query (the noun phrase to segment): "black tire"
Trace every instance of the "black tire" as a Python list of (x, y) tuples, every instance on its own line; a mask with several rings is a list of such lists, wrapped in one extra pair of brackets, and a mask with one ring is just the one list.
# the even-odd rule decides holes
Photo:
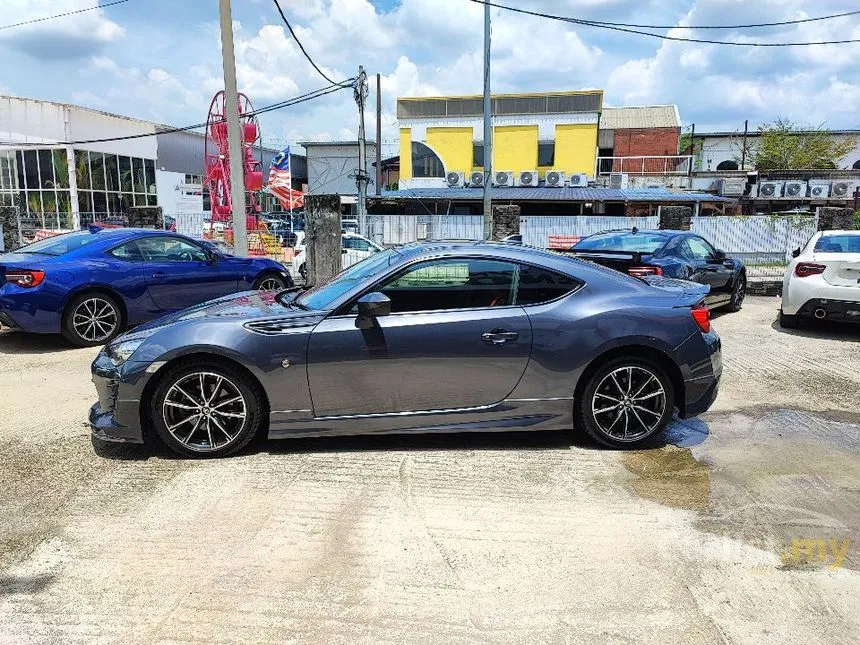
[[(575, 424), (601, 445), (617, 448), (636, 448), (664, 430), (672, 418), (675, 396), (671, 381), (660, 366), (648, 359), (620, 357), (609, 361), (594, 370), (582, 391), (580, 399), (575, 402)], [(628, 395), (611, 396), (616, 384), (620, 390), (627, 388)], [(626, 401), (631, 394), (639, 394), (638, 404)], [(594, 401), (606, 401), (606, 408), (596, 408)], [(632, 384), (628, 387), (627, 377), (629, 373), (633, 373)], [(622, 436), (621, 420), (625, 423)], [(654, 394), (662, 388), (662, 394)], [(616, 382), (611, 378), (615, 374)]]
[(116, 298), (101, 292), (90, 292), (75, 296), (69, 301), (64, 309), (61, 328), (63, 336), (71, 343), (80, 347), (92, 347), (105, 345), (122, 332), (125, 326), (122, 310)]
[(305, 280), (307, 279), (307, 272), (306, 265), (307, 264), (303, 263), (299, 266), (298, 272), (299, 271), (300, 276)]
[(730, 303), (724, 307), (727, 312), (739, 312), (742, 308), (745, 295), (747, 281), (745, 273), (741, 273), (738, 278), (733, 288)]
[(780, 308), (779, 317), (779, 323), (780, 327), (788, 329), (794, 329), (799, 327), (799, 317), (796, 315), (791, 315), (785, 314)]
[(252, 287), (255, 290), (261, 290), (282, 291), (290, 287), (284, 277), (276, 273), (266, 273), (256, 279)]
[[(183, 456), (201, 458), (215, 458), (234, 454), (242, 450), (261, 428), (266, 412), (259, 384), (247, 374), (226, 362), (207, 359), (193, 359), (175, 365), (167, 370), (159, 380), (149, 402), (149, 411), (153, 426), (158, 436), (167, 447)], [(211, 396), (204, 408), (196, 407), (201, 401), (189, 397)], [(201, 373), (206, 375), (201, 388), (192, 385)], [(242, 397), (241, 403), (232, 400), (237, 394)], [(179, 423), (186, 414), (189, 418), (188, 422)], [(183, 441), (182, 436), (190, 426), (188, 435)], [(245, 415), (241, 420), (234, 418), (240, 414)], [(221, 409), (217, 417), (215, 411)]]

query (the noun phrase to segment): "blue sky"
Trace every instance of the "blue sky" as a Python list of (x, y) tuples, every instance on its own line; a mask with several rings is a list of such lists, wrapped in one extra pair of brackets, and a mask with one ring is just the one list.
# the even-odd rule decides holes
[[(754, 49), (671, 42), (493, 11), (493, 85), (495, 91), (536, 91), (602, 88), (606, 105), (678, 104), (684, 124), (696, 123), (697, 130), (741, 128), (745, 118), (754, 125), (783, 116), (807, 124), (860, 129), (860, 43), (819, 47)], [(210, 99), (221, 83), (217, 0), (129, 0), (124, 4), (19, 28), (0, 30), (0, 54), (4, 63), (0, 93), (69, 102), (175, 125), (204, 121)], [(281, 0), (282, 6), (311, 54), (327, 72), (340, 78), (353, 75), (359, 63), (383, 77), (384, 138), (388, 152), (396, 140), (395, 98), (404, 95), (475, 93), (481, 92), (482, 7), (466, 0)], [(698, 25), (788, 20), (858, 9), (854, 0), (507, 0), (508, 4), (535, 10), (599, 20), (670, 25)], [(269, 0), (233, 0), (239, 84), (258, 108), (325, 85), (302, 58)], [(275, 145), (305, 139), (354, 137), (358, 126), (355, 106), (349, 91), (261, 117), (265, 142)], [(860, 38), (860, 15), (837, 20), (753, 31), (671, 30), (672, 35), (731, 40), (788, 41)], [(92, 0), (3, 0), (2, 25), (93, 5)]]

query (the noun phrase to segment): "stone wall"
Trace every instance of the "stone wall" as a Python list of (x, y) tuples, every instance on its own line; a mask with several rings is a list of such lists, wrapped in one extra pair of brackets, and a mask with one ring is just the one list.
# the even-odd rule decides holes
[(510, 235), (519, 233), (519, 228), (521, 208), (517, 205), (493, 205), (492, 210), (492, 227), (491, 240), (501, 240)]
[(670, 230), (690, 230), (692, 217), (692, 208), (684, 206), (662, 206), (660, 216), (660, 228)]
[(818, 230), (850, 230), (854, 228), (854, 212), (852, 208), (822, 207), (819, 211)]

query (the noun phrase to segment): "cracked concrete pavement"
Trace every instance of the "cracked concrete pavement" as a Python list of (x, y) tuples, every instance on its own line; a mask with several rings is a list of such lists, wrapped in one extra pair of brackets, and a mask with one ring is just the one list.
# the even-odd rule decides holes
[(0, 643), (54, 643), (513, 642), (856, 643), (860, 635), (860, 328), (822, 327), (787, 332), (774, 325), (778, 299), (750, 298), (740, 314), (721, 315), (713, 322), (723, 338), (726, 369), (719, 399), (708, 415), (675, 423), (649, 450), (627, 452), (598, 449), (571, 433), (413, 437), (367, 437), (254, 443), (239, 457), (217, 461), (183, 461), (156, 447), (92, 447), (84, 419), (94, 395), (88, 367), (97, 350), (68, 349), (61, 340), (0, 333)]

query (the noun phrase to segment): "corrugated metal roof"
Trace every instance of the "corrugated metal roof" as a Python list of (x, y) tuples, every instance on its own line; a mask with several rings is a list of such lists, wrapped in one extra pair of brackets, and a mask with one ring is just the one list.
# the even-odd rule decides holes
[(678, 128), (680, 125), (677, 106), (673, 105), (657, 105), (655, 106), (625, 107), (603, 107), (600, 123), (600, 130), (606, 130), (637, 128)]
[[(602, 201), (663, 203), (700, 202), (722, 202), (731, 200), (707, 193), (675, 192), (659, 189), (625, 189), (564, 187), (560, 188), (532, 187), (514, 188), (493, 188), (492, 198), (497, 201), (566, 201), (575, 202)], [(467, 201), (481, 201), (483, 194), (483, 188), (442, 188), (421, 188), (382, 192), (382, 198), (405, 199), (433, 199)]]

